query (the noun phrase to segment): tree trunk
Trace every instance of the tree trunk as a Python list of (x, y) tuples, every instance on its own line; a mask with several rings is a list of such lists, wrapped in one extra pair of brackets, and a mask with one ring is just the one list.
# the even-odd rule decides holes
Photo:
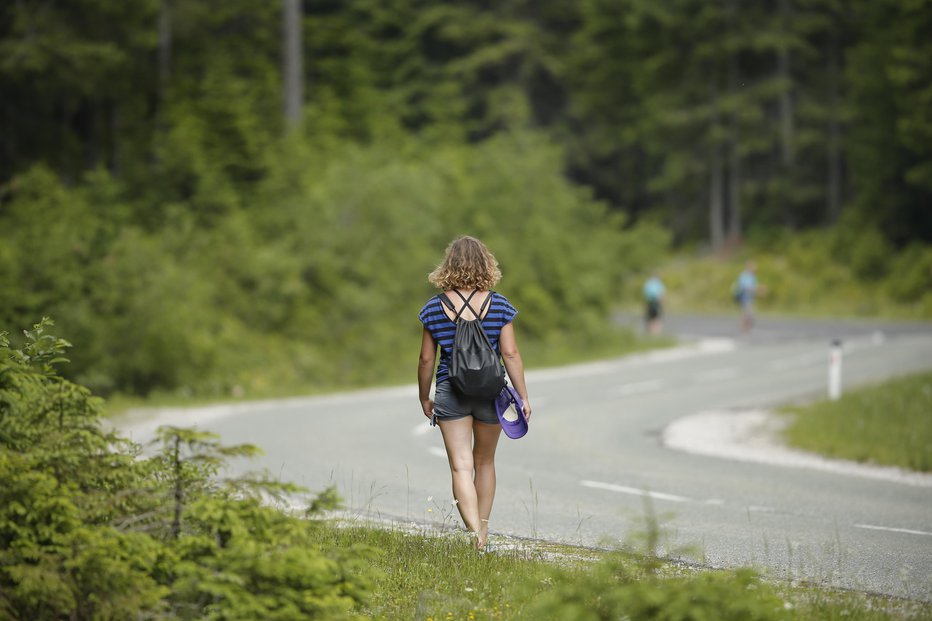
[(302, 33), (302, 14), (300, 0), (283, 0), (283, 76), (284, 114), (286, 125), (292, 126), (300, 122), (303, 100)]
[(158, 66), (159, 88), (159, 101), (162, 102), (166, 99), (166, 91), (171, 70), (172, 44), (171, 0), (162, 0), (160, 7), (158, 26)]
[(119, 105), (117, 100), (111, 100), (108, 112), (110, 154), (109, 164), (109, 168), (112, 175), (117, 178), (121, 175), (122, 170), (121, 163), (120, 139), (119, 116)]
[[(730, 119), (728, 134), (728, 205), (729, 209), (728, 228), (728, 239), (733, 243), (740, 242), (742, 235), (741, 200), (741, 160), (739, 150), (739, 136), (737, 115), (733, 112)], [(729, 58), (728, 69), (728, 87), (730, 95), (734, 98), (738, 87), (738, 80), (737, 53), (732, 53)]]
[(709, 227), (711, 244), (713, 251), (718, 251), (723, 247), (725, 234), (724, 209), (724, 177), (722, 145), (717, 133), (721, 123), (718, 108), (718, 101), (716, 96), (716, 106), (712, 121), (712, 126), (715, 134), (710, 162), (709, 193)]
[[(781, 146), (782, 164), (787, 169), (791, 169), (795, 161), (795, 150), (794, 146), (795, 134), (795, 128), (792, 97), (793, 93), (792, 79), (790, 69), (790, 50), (785, 43), (779, 47), (777, 62), (778, 77), (786, 86), (782, 89), (779, 100), (779, 106), (781, 137)], [(780, 0), (779, 8), (781, 21), (783, 25), (782, 32), (786, 34), (788, 30), (787, 26), (791, 13), (791, 8), (789, 0)]]
[(839, 219), (841, 208), (841, 180), (842, 172), (841, 149), (841, 130), (839, 120), (839, 68), (837, 43), (833, 35), (829, 41), (827, 54), (829, 101), (827, 153), (827, 165), (828, 169), (826, 195), (828, 222), (834, 224)]
[(728, 231), (728, 237), (731, 242), (740, 242), (742, 235), (741, 194), (742, 179), (741, 174), (741, 159), (738, 150), (737, 130), (732, 126), (729, 147), (728, 180), (728, 204), (729, 208)]
[(81, 106), (80, 122), (79, 137), (83, 132), (84, 154), (83, 170), (93, 170), (98, 166), (101, 159), (102, 124), (101, 120), (103, 113), (101, 105), (96, 103), (87, 103)]
[(721, 145), (715, 144), (713, 148), (710, 166), (709, 211), (710, 238), (713, 251), (717, 251), (721, 249), (724, 243), (725, 228), (724, 221), (723, 188), (724, 176)]

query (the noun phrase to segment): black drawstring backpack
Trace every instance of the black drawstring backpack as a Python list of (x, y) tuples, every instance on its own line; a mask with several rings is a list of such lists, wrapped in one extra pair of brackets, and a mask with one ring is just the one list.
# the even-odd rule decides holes
[[(477, 313), (469, 303), (476, 291), (474, 290), (467, 299), (458, 291), (453, 289), (465, 303), (455, 317), (456, 331), (452, 348), (449, 369), (449, 378), (455, 389), (463, 395), (493, 399), (497, 397), (505, 385), (505, 372), (498, 353), (494, 349), (482, 325), (481, 317), (493, 294), (491, 291)], [(438, 294), (441, 301), (452, 311), (456, 312), (455, 305), (443, 294)], [(468, 307), (473, 312), (475, 320), (467, 320), (462, 318), (463, 311)]]

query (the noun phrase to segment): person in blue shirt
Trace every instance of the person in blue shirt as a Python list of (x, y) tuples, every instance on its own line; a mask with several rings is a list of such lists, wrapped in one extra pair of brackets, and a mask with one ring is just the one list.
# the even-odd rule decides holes
[[(427, 278), (454, 304), (454, 311), (445, 306), (438, 296), (431, 297), (420, 312), (419, 317), (423, 325), (421, 350), (418, 366), (419, 400), (425, 417), (436, 422), (441, 431), (451, 471), (454, 502), (467, 529), (473, 535), (476, 548), (483, 551), (487, 543), (490, 517), (496, 486), (495, 453), (501, 429), (493, 400), (459, 394), (449, 379), (449, 365), (456, 329), (455, 318), (462, 309), (464, 320), (479, 320), (494, 349), (500, 354), (513, 387), (523, 399), (525, 418), (530, 419), (531, 409), (522, 360), (516, 340), (513, 321), (518, 312), (505, 296), (491, 290), (501, 277), (497, 261), (481, 240), (464, 235), (451, 242), (441, 263)], [(436, 367), (436, 378), (433, 400), (429, 394)], [(464, 298), (474, 300), (464, 309)]]
[(741, 333), (748, 333), (754, 325), (754, 300), (758, 293), (759, 286), (756, 274), (756, 266), (752, 261), (748, 261), (744, 269), (739, 276), (736, 285), (736, 297), (742, 309)]
[(665, 286), (657, 274), (653, 273), (645, 282), (643, 288), (643, 293), (646, 305), (646, 312), (645, 317), (647, 332), (650, 334), (658, 334), (662, 329), (663, 301), (665, 293)]

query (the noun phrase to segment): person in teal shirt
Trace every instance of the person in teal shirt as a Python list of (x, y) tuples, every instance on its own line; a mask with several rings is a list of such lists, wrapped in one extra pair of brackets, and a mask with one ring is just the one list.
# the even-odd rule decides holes
[(756, 274), (756, 266), (752, 261), (748, 261), (744, 270), (739, 276), (736, 284), (737, 292), (737, 299), (742, 309), (742, 320), (741, 329), (742, 333), (748, 333), (752, 328), (754, 321), (754, 301), (757, 294), (759, 285)]
[(665, 292), (665, 286), (657, 274), (653, 273), (645, 282), (643, 288), (643, 293), (646, 304), (646, 313), (645, 317), (647, 332), (650, 334), (658, 334), (662, 329), (663, 299)]

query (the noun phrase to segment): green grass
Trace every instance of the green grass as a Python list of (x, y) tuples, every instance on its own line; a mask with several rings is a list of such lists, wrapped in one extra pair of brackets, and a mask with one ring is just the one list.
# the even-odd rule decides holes
[(374, 564), (376, 576), (368, 603), (361, 612), (363, 618), (385, 620), (457, 621), (579, 619), (719, 619), (887, 621), (931, 618), (928, 604), (761, 579), (750, 570), (703, 570), (681, 564), (659, 563), (650, 557), (619, 551), (607, 551), (509, 539), (507, 550), (500, 549), (504, 539), (493, 535), (492, 542), (499, 545), (499, 551), (481, 555), (472, 550), (464, 534), (444, 529), (433, 534), (359, 525), (331, 525), (321, 530), (321, 546), (348, 549), (359, 546), (376, 550)]
[(545, 342), (530, 342), (521, 345), (522, 357), (527, 368), (534, 369), (610, 359), (649, 350), (677, 345), (674, 339), (661, 336), (653, 337), (640, 336), (627, 329), (606, 330), (595, 340), (583, 343), (556, 336)]
[(932, 373), (924, 373), (849, 392), (836, 402), (825, 401), (805, 406), (783, 408), (794, 418), (784, 433), (790, 445), (829, 456), (864, 462), (888, 465), (926, 472), (932, 471)]
[(377, 580), (368, 608), (364, 611), (367, 617), (389, 620), (399, 619), (514, 619), (525, 602), (513, 588), (516, 577), (529, 582), (546, 579), (549, 565), (536, 553), (517, 551), (507, 554), (478, 554), (470, 548), (465, 533), (453, 532), (431, 537), (375, 528), (352, 527), (329, 530), (334, 543), (342, 547), (361, 544), (377, 549)]
[[(804, 316), (856, 317), (910, 320), (932, 320), (932, 289), (923, 294), (903, 295), (903, 269), (895, 270), (885, 277), (872, 280), (859, 279), (849, 265), (834, 258), (815, 241), (803, 236), (777, 250), (755, 250), (748, 248), (728, 257), (678, 255), (660, 268), (659, 273), (667, 288), (666, 311), (670, 313), (685, 312), (737, 313), (738, 309), (731, 297), (731, 288), (749, 258), (755, 261), (762, 294), (756, 301), (759, 312)], [(625, 300), (640, 302), (643, 279), (632, 279), (625, 291)]]

